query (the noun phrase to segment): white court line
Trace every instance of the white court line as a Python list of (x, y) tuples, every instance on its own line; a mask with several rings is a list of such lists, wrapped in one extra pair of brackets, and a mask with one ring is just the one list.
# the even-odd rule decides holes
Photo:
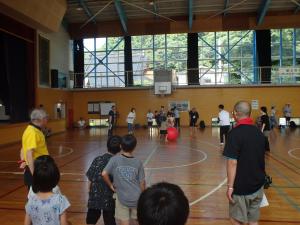
[(148, 164), (151, 159), (158, 149), (158, 147), (155, 147), (146, 159), (143, 164), (144, 167)]
[(197, 161), (192, 163), (179, 165), (175, 166), (160, 167), (150, 168), (145, 168), (145, 170), (157, 170), (168, 169), (172, 169), (186, 167), (194, 165), (202, 162), (206, 160), (207, 158), (207, 154), (204, 152), (200, 150), (189, 148), (192, 150), (197, 151), (202, 153), (204, 157), (201, 159)]
[(290, 149), (288, 152), (289, 156), (295, 159), (300, 160), (300, 157), (295, 156), (293, 152), (296, 150), (300, 150), (300, 148), (292, 148), (294, 149)]
[(60, 146), (47, 146), (50, 148), (58, 148), (60, 152), (61, 149), (66, 149), (70, 150), (66, 153), (55, 155), (51, 157), (55, 158), (61, 158), (69, 155), (73, 153), (74, 151), (74, 149), (70, 147)]
[[(69, 172), (71, 173), (66, 172), (63, 172), (59, 174), (63, 176), (65, 175), (80, 176), (85, 176), (85, 174), (83, 173), (73, 173)], [(19, 175), (23, 175), (23, 172), (19, 172), (5, 171), (0, 171), (0, 174), (8, 174)]]
[(192, 206), (205, 199), (217, 191), (226, 183), (227, 183), (227, 178), (225, 178), (219, 185), (206, 194), (202, 196), (196, 200), (190, 203), (189, 205)]

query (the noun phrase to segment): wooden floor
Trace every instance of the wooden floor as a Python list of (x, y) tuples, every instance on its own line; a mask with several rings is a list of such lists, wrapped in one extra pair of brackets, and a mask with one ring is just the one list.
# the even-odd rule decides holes
[[(180, 185), (190, 201), (191, 211), (188, 224), (193, 225), (229, 225), (228, 218), (228, 204), (225, 196), (226, 186), (226, 180), (225, 161), (221, 154), (218, 138), (218, 128), (207, 128), (203, 131), (198, 131), (194, 137), (190, 137), (188, 128), (183, 128), (177, 143), (166, 143), (155, 136), (150, 136), (148, 130), (142, 129), (135, 131), (139, 143), (134, 154), (145, 163), (147, 186), (160, 181), (167, 181)], [(266, 191), (270, 206), (262, 209), (261, 224), (270, 225), (300, 224), (300, 130), (291, 131), (287, 129), (273, 131), (270, 138), (271, 146), (271, 154), (266, 156), (267, 171), (273, 178), (273, 186)], [(85, 173), (93, 158), (106, 151), (106, 129), (91, 129), (89, 130), (76, 130), (53, 136), (48, 139), (48, 143), (50, 154), (55, 157), (62, 174), (60, 185), (62, 192), (67, 196), (71, 203), (68, 215), (69, 219), (74, 225), (85, 224), (86, 207), (88, 194), (87, 183)], [(0, 225), (14, 225), (23, 223), (24, 207), (26, 200), (26, 189), (23, 185), (22, 174), (16, 163), (18, 157), (20, 146), (16, 144), (0, 148)], [(125, 129), (119, 128), (117, 133), (121, 135), (126, 133)], [(97, 224), (103, 224), (102, 220)]]

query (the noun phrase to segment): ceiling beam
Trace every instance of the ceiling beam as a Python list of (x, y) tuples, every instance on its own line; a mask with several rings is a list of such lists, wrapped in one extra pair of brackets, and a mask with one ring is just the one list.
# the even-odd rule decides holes
[(261, 25), (263, 22), (266, 14), (269, 8), (269, 6), (271, 2), (271, 0), (262, 0), (261, 3), (260, 9), (258, 14), (257, 21), (257, 25)]
[[(85, 13), (88, 17), (88, 18), (92, 18), (93, 16), (92, 12), (90, 10), (86, 4), (85, 4), (84, 0), (79, 0), (79, 3), (80, 5), (83, 9)], [(96, 20), (93, 18), (92, 20), (94, 23), (95, 24), (96, 24)]]
[(189, 21), (188, 20), (189, 30), (193, 29), (192, 28), (193, 22), (193, 0), (188, 0), (188, 7)]
[(124, 10), (122, 5), (120, 1), (121, 0), (114, 0), (115, 6), (116, 9), (121, 23), (124, 33), (126, 34), (128, 33), (127, 24), (127, 17)]
[(229, 0), (224, 0), (224, 14), (222, 15), (226, 16), (227, 12), (227, 9), (229, 5)]

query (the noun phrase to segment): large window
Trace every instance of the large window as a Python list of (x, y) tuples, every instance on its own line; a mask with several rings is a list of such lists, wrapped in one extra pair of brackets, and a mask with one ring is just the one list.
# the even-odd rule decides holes
[(198, 34), (199, 73), (200, 84), (206, 84), (210, 85), (219, 84), (227, 84), (250, 83), (253, 81), (253, 31), (235, 31), (231, 32), (204, 32)]
[(124, 55), (124, 41), (122, 37), (113, 37), (111, 38), (100, 38), (84, 39), (84, 48), (85, 74), (85, 78), (84, 83), (85, 87), (121, 87), (125, 86)]

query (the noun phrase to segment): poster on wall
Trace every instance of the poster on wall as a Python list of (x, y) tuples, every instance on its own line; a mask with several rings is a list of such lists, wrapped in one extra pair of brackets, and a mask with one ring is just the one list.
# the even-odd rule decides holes
[(252, 99), (251, 104), (253, 110), (258, 110), (259, 108), (259, 101), (257, 100), (253, 100)]
[(188, 112), (190, 108), (190, 104), (189, 101), (185, 100), (181, 100), (183, 101), (169, 101), (168, 103), (169, 109), (175, 108), (174, 107), (175, 105), (177, 109), (181, 112)]

